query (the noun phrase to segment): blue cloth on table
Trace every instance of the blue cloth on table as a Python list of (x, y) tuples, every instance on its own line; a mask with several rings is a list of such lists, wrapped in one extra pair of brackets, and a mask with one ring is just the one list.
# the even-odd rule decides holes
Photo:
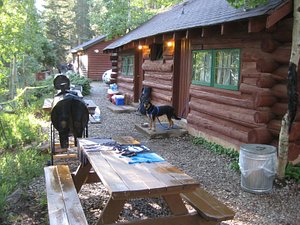
[(164, 159), (155, 153), (139, 153), (135, 156), (129, 157), (131, 158), (131, 162), (130, 160), (129, 164), (142, 163), (147, 163), (160, 162), (165, 161)]

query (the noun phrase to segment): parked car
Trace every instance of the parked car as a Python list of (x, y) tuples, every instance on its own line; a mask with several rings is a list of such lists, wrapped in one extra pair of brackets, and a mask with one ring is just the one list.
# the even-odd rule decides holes
[(111, 80), (112, 69), (105, 71), (102, 76), (102, 81), (107, 84), (110, 84)]

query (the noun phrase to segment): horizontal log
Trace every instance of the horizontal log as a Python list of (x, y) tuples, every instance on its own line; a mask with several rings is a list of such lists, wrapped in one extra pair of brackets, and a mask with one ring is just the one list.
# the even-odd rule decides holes
[(204, 113), (221, 118), (223, 118), (229, 120), (237, 122), (235, 123), (239, 123), (238, 121), (252, 124), (263, 123), (267, 123), (272, 117), (270, 113), (270, 111), (260, 111), (233, 106), (210, 102), (209, 101), (197, 99), (198, 100), (191, 99), (190, 104), (190, 108), (196, 111)]
[(146, 60), (145, 61), (142, 65), (142, 69), (146, 71), (157, 71), (172, 72), (173, 70), (173, 60), (158, 60), (154, 61)]
[[(300, 122), (294, 122), (292, 126), (291, 131), (289, 135), (289, 141), (292, 142), (296, 141), (299, 142), (300, 140), (300, 131), (299, 133), (300, 127)], [(278, 137), (280, 132), (281, 127), (281, 123), (282, 121), (277, 119), (277, 120), (274, 119), (269, 122), (267, 126), (269, 130), (274, 136)]]
[(264, 38), (261, 42), (261, 47), (262, 51), (270, 53), (277, 49), (277, 48), (280, 44), (279, 42), (273, 39), (269, 38)]
[(271, 73), (273, 74), (280, 77), (281, 79), (279, 80), (286, 80), (288, 75), (288, 65), (282, 65), (279, 67), (274, 71)]
[(286, 103), (277, 102), (272, 106), (271, 111), (277, 116), (282, 117), (286, 114), (284, 113), (287, 113), (288, 104)]
[(189, 133), (190, 133), (195, 136), (200, 137), (198, 136), (205, 138), (205, 139), (215, 143), (217, 143), (221, 145), (226, 147), (235, 149), (237, 151), (239, 150), (241, 145), (246, 143), (244, 142), (238, 141), (237, 139), (221, 134), (221, 133), (206, 129), (206, 128), (201, 127), (194, 124), (188, 123), (187, 130), (188, 128)]
[(242, 83), (248, 84), (249, 85), (256, 86), (256, 84), (258, 80), (257, 76), (256, 78), (251, 77), (243, 76)]
[(247, 94), (243, 95), (235, 96), (237, 95), (228, 95), (230, 94), (225, 95), (221, 95), (217, 93), (212, 92), (200, 91), (192, 90), (194, 91), (190, 91), (190, 95), (192, 98), (205, 100), (213, 102), (225, 104), (227, 105), (238, 106), (251, 109), (254, 108), (254, 100), (252, 96)]
[[(243, 77), (243, 83), (262, 88), (270, 88), (275, 84), (275, 80), (273, 79), (269, 73), (267, 74), (270, 76), (262, 76), (264, 75), (259, 76), (259, 74), (248, 74), (244, 76)], [(257, 75), (259, 77), (254, 77)]]
[(281, 126), (281, 120), (276, 120), (274, 119), (270, 121), (267, 125), (267, 127), (272, 134), (277, 137), (279, 136), (279, 134)]
[(256, 86), (257, 86), (261, 88), (270, 88), (274, 86), (275, 82), (275, 81), (271, 76), (267, 77), (265, 76), (260, 77), (257, 81), (256, 84)]
[(165, 85), (152, 82), (148, 81), (143, 80), (145, 81), (143, 81), (143, 86), (148, 86), (154, 88), (165, 90), (172, 91), (172, 86), (170, 85)]
[(272, 54), (273, 55), (273, 59), (277, 62), (283, 64), (287, 64), (288, 66), (291, 54), (291, 43), (285, 43), (287, 44), (278, 47)]
[(249, 142), (250, 143), (269, 144), (272, 140), (272, 136), (270, 132), (267, 128), (268, 127), (260, 127), (258, 128), (254, 128), (254, 129), (250, 131), (249, 136), (250, 139)]
[(122, 82), (129, 83), (133, 83), (134, 82), (134, 78), (132, 77), (130, 77), (118, 76), (117, 81), (118, 84)]
[(198, 127), (202, 127), (206, 129), (214, 131), (230, 137), (240, 141), (248, 143), (249, 137), (249, 133), (251, 129), (251, 128), (244, 127), (237, 124), (210, 116), (202, 113), (196, 114), (192, 112), (188, 114), (187, 120), (189, 124), (192, 124), (197, 126)]
[(270, 73), (277, 69), (279, 66), (279, 65), (274, 59), (270, 58), (260, 58), (255, 62), (257, 62), (256, 67), (257, 71), (263, 72), (267, 72)]
[(290, 142), (289, 144), (288, 159), (290, 161), (296, 160), (299, 157), (300, 153), (300, 143), (298, 142)]
[(241, 126), (241, 125), (220, 119), (201, 113), (196, 113), (192, 111), (187, 118), (188, 123), (208, 129), (214, 131), (243, 142), (248, 143), (269, 143), (271, 139), (270, 135), (266, 128), (252, 128)]
[(158, 84), (162, 85), (166, 85), (171, 86), (173, 85), (173, 81), (172, 80), (168, 80), (158, 79), (151, 77), (145, 77), (144, 81)]
[(266, 73), (255, 71), (257, 72), (247, 73), (242, 74), (243, 78), (258, 78), (256, 79), (263, 78), (272, 78), (272, 74), (270, 73)]
[(123, 83), (117, 83), (119, 88), (121, 88), (131, 91), (135, 90), (134, 89), (133, 84)]
[(273, 86), (271, 90), (272, 94), (277, 97), (282, 99), (286, 99), (288, 98), (287, 91), (287, 85), (285, 84), (277, 84)]
[(243, 83), (241, 83), (240, 86), (240, 90), (242, 93), (251, 94), (258, 94), (258, 93), (262, 94), (266, 94), (271, 92), (272, 91), (268, 88), (262, 88), (255, 86)]
[(291, 142), (298, 141), (299, 143), (300, 139), (300, 122), (293, 122), (289, 136), (289, 141)]
[(243, 61), (241, 67), (241, 75), (242, 73), (244, 77), (244, 74), (251, 73), (256, 73), (257, 71), (256, 66), (256, 62), (254, 61)]
[(173, 96), (169, 95), (170, 96), (156, 92), (152, 92), (151, 95), (151, 99), (154, 99), (152, 100), (157, 101), (159, 99), (164, 101), (169, 102), (171, 103), (172, 101), (172, 97)]
[(239, 91), (235, 91), (229, 90), (218, 88), (211, 87), (207, 86), (195, 85), (191, 84), (190, 87), (190, 93), (194, 91), (200, 91), (211, 92), (219, 94), (221, 96), (225, 95), (228, 96), (240, 96), (243, 94)]
[(144, 75), (145, 79), (151, 78), (157, 80), (167, 80), (171, 81), (173, 78), (173, 73), (166, 73), (168, 72), (162, 73), (154, 72), (150, 71), (146, 71)]
[(271, 106), (277, 101), (276, 97), (274, 97), (270, 92), (266, 92), (264, 93), (260, 93), (254, 94), (255, 98), (254, 96), (254, 104), (255, 108), (260, 107), (267, 107)]

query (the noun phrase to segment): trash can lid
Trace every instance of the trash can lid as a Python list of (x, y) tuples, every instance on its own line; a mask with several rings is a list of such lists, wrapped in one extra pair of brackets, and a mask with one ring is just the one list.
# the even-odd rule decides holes
[(274, 146), (262, 144), (244, 144), (239, 148), (244, 151), (250, 153), (256, 154), (265, 155), (269, 154), (274, 153), (276, 152), (276, 148)]

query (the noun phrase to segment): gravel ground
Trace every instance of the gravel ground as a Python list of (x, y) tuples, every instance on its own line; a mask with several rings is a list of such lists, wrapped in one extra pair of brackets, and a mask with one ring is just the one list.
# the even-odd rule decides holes
[[(236, 212), (234, 219), (222, 222), (223, 225), (300, 225), (300, 215), (299, 211), (300, 201), (300, 185), (290, 182), (283, 186), (274, 185), (272, 192), (267, 194), (254, 194), (243, 191), (240, 186), (240, 174), (234, 171), (229, 168), (230, 159), (207, 150), (199, 146), (192, 145), (192, 138), (189, 134), (179, 138), (157, 139), (149, 139), (134, 128), (134, 124), (139, 123), (148, 122), (147, 118), (135, 112), (118, 114), (112, 112), (106, 108), (110, 103), (106, 97), (107, 86), (99, 82), (92, 82), (92, 94), (85, 98), (92, 99), (101, 108), (101, 124), (89, 124), (89, 137), (111, 137), (115, 135), (130, 135), (159, 154), (172, 164), (181, 169), (194, 178), (200, 181), (202, 187), (215, 197), (231, 208)], [(45, 203), (45, 193), (44, 178), (41, 177), (34, 180), (28, 190), (19, 190), (21, 197), (17, 198), (17, 201), (11, 201), (10, 207), (6, 210), (10, 212), (9, 221), (3, 221), (3, 224), (48, 224), (48, 220), (47, 207)], [(168, 214), (169, 212), (164, 201), (158, 198), (156, 199), (138, 199), (127, 202), (119, 218), (119, 221), (124, 221), (136, 218), (150, 218)], [(95, 224), (109, 196), (105, 188), (100, 183), (84, 185), (79, 195), (88, 220), (89, 224)], [(78, 163), (77, 161), (70, 161), (71, 168), (74, 169)]]

